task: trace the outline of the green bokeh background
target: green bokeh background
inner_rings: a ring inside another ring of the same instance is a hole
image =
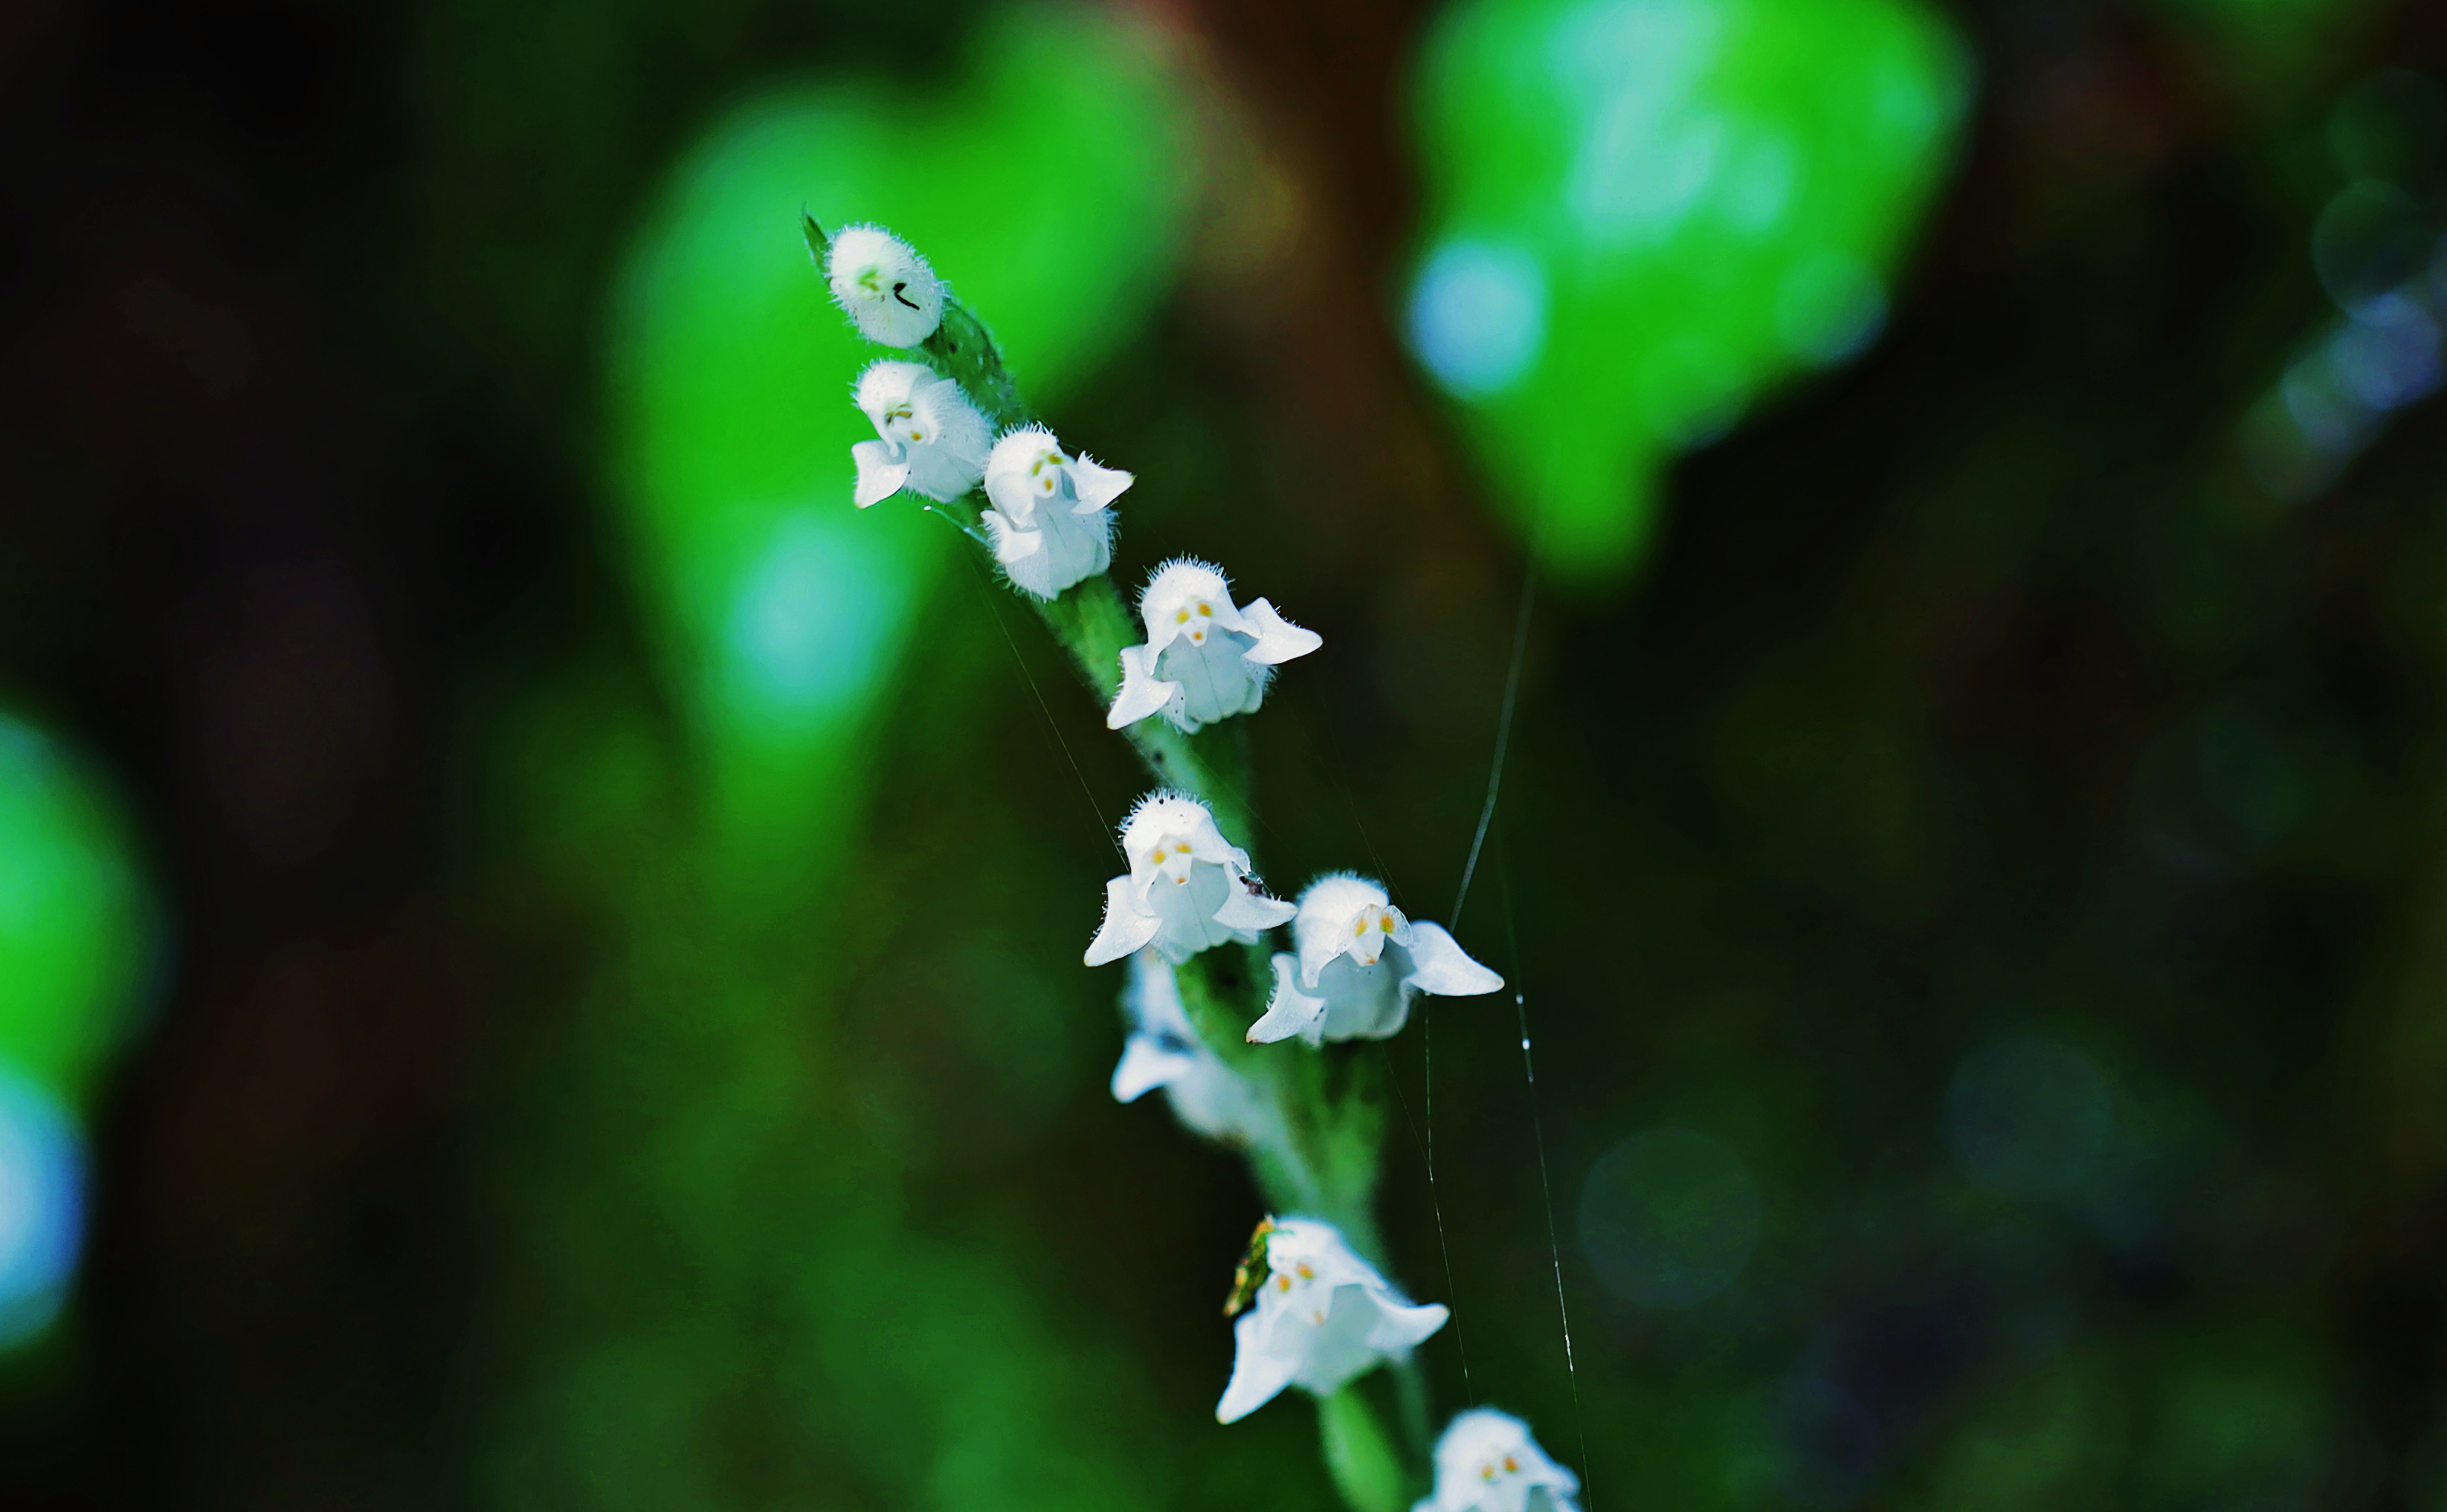
[[[2285,414],[2287,367],[2349,329],[2311,254],[2323,210],[2372,163],[2436,163],[2416,118],[2335,122],[2374,69],[2447,69],[2447,43],[2419,5],[1661,0],[1138,9],[407,0],[368,12],[208,13],[191,36],[107,5],[42,38],[65,83],[23,107],[76,146],[9,223],[8,369],[31,419],[0,436],[0,690],[81,760],[0,787],[0,964],[1,1044],[87,1113],[98,1151],[92,1256],[60,1328],[0,1369],[0,1501],[13,1507],[1329,1507],[1308,1402],[1214,1426],[1231,1339],[1217,1307],[1259,1202],[1235,1159],[1109,1095],[1121,973],[1078,967],[1138,771],[1032,615],[913,501],[849,507],[858,343],[808,267],[797,217],[878,220],[911,237],[986,320],[1065,442],[1129,470],[1116,576],[1195,552],[1326,638],[1248,724],[1261,868],[1278,893],[1356,867],[1505,973],[1525,1000],[1442,1004],[1371,1057],[1400,1090],[1386,1155],[1388,1270],[1457,1317],[1420,1355],[1438,1413],[1476,1401],[1524,1413],[1606,1508],[2428,1508],[2447,1504],[2447,977],[2438,947],[2447,768],[2447,461],[2434,398],[2381,419],[2307,491],[2254,473],[2245,417]],[[1418,358],[1415,279],[1456,238],[1532,255],[1548,290],[1535,363],[1494,393],[1451,393]],[[1630,193],[1694,176],[1638,234],[1573,218],[1572,174],[1603,131]],[[247,818],[331,793],[326,850],[282,861]],[[1519,694],[1496,817],[1460,902],[1515,655]],[[2407,169],[2400,198],[2435,237],[2447,187]],[[160,1017],[127,1013],[166,939]]]
[[[97,779],[37,728],[0,714],[0,1061],[70,1109],[86,1105],[113,1049],[124,1041],[141,1003],[140,992],[156,970],[156,946],[123,817]]]
[[[1545,335],[1520,371],[1467,398],[1462,422],[1494,491],[1566,577],[1612,579],[1629,568],[1654,530],[1663,470],[1680,450],[1722,434],[1778,378],[1855,352],[1883,322],[1887,285],[1957,145],[1972,68],[1944,21],[1918,5],[1874,0],[1671,3],[1592,7],[1563,0],[1473,0],[1441,13],[1422,56],[1416,93],[1432,248],[1460,242],[1527,256],[1543,290]]]

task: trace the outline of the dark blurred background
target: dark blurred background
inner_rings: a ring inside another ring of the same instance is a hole
[[[1829,166],[1769,237],[1794,268],[1839,245],[1854,299],[1773,361],[1739,344],[1784,306],[1699,235],[1595,232],[1516,308],[1501,230],[1557,257],[1525,133],[1581,107],[1469,71],[1565,8],[1206,0],[1101,13],[757,1],[180,5],[17,0],[0,22],[0,687],[32,835],[60,803],[94,902],[67,946],[0,911],[0,1053],[33,1057],[50,1012],[103,1028],[20,1077],[81,1162],[82,1249],[0,1351],[0,1504],[32,1507],[1329,1506],[1303,1404],[1215,1427],[1230,1338],[1215,1310],[1258,1202],[1234,1159],[1106,1094],[1119,978],[1075,966],[1137,776],[1030,615],[915,510],[848,511],[850,343],[796,245],[799,208],[906,230],[1001,331],[1065,438],[1133,471],[1117,572],[1194,550],[1327,637],[1252,722],[1269,878],[1367,869],[1522,987],[1540,1058],[1534,1113],[1509,1003],[1453,1001],[1383,1049],[1406,1099],[1387,1157],[1392,1270],[1458,1318],[1424,1353],[1439,1402],[1519,1410],[1605,1507],[2447,1507],[2447,436],[2436,397],[2447,289],[2447,13],[2419,0],[1960,0],[1944,7],[1623,0],[1627,59],[1598,119],[1645,186],[1746,159],[1669,153],[1694,106],[1846,142],[1850,82],[1917,58],[1925,125]],[[1463,915],[1449,914],[1489,777],[1529,540],[1542,560],[1501,806]],[[1656,405],[1619,381],[1655,352],[1718,354]],[[39,955],[86,986],[29,1008]],[[1527,307],[1552,350],[1507,358]],[[1434,1206],[1413,1120],[1434,1120]]]

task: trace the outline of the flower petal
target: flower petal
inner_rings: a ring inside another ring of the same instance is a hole
[[[1275,985],[1265,1013],[1248,1028],[1245,1037],[1249,1044],[1276,1043],[1299,1033],[1313,1046],[1321,1045],[1320,1025],[1325,1004],[1324,1000],[1300,992],[1296,982],[1297,959],[1287,953],[1273,956]]]
[[[1187,1073],[1196,1064],[1196,1056],[1187,1049],[1146,1034],[1132,1034],[1126,1043],[1124,1052],[1112,1075],[1110,1088],[1115,1101],[1126,1104],[1133,1102],[1148,1091],[1171,1083]]]
[[[1466,954],[1446,930],[1436,924],[1421,921],[1411,924],[1413,938],[1408,947],[1412,959],[1412,970],[1405,979],[1405,985],[1429,994],[1450,996],[1478,995],[1498,991],[1505,985],[1501,976]]]
[[[1086,515],[1107,507],[1134,482],[1134,476],[1130,473],[1103,466],[1083,453],[1072,462],[1071,473],[1079,501],[1072,513]]]
[[[1220,908],[1212,916],[1216,921],[1235,930],[1264,931],[1289,921],[1298,911],[1292,903],[1251,892],[1244,886],[1234,886]]]
[[[1194,859],[1229,867],[1237,876],[1247,872],[1250,859],[1246,851],[1231,844],[1223,837],[1210,810],[1203,809],[1189,836]],[[1154,665],[1151,656],[1148,665]]]
[[[1020,527],[996,509],[988,508],[979,518],[987,532],[994,556],[1008,580],[1017,589],[1042,598],[1052,598],[1056,591],[1050,585],[1053,573],[1044,531]]]
[[[1118,730],[1162,710],[1183,692],[1180,684],[1157,678],[1153,672],[1154,656],[1147,646],[1125,647],[1119,654],[1124,679],[1107,717],[1107,728]]]
[[[1260,1334],[1260,1310],[1244,1312],[1235,1325],[1236,1353],[1232,1376],[1215,1412],[1219,1423],[1228,1424],[1240,1420],[1268,1402],[1290,1384],[1300,1363],[1296,1355],[1273,1352],[1264,1348]]]
[[[851,449],[858,469],[853,500],[858,508],[866,508],[899,491],[907,480],[909,469],[908,463],[892,461],[893,447],[881,439],[855,443]]]
[[[1029,468],[1042,452],[1060,450],[1056,439],[1041,425],[1030,425],[1008,431],[996,441],[987,456],[982,472],[982,482],[992,503],[1016,524],[1033,528],[1039,496],[1029,485]]]
[[[1158,933],[1162,921],[1154,915],[1141,910],[1133,894],[1131,879],[1126,876],[1109,879],[1105,915],[1098,933],[1083,955],[1085,965],[1094,967],[1117,960],[1146,946]]]
[[[1197,1134],[1231,1144],[1249,1146],[1280,1142],[1280,1124],[1271,1106],[1254,1087],[1217,1058],[1201,1053],[1187,1072],[1167,1086],[1164,1093],[1178,1121]]]
[[[1143,954],[1132,958],[1131,976],[1123,1000],[1134,1032],[1180,1042],[1194,1040],[1195,1036],[1173,972],[1162,962]]]
[[[1450,1310],[1443,1304],[1406,1305],[1390,1293],[1371,1296],[1378,1312],[1365,1340],[1371,1349],[1389,1352],[1413,1348],[1438,1331],[1450,1317]]]
[[[1257,640],[1243,654],[1246,660],[1261,665],[1277,665],[1318,650],[1322,643],[1321,636],[1283,619],[1267,599],[1261,597],[1242,610],[1242,629]]]

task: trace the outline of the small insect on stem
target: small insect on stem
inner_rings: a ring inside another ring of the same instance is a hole
[[[1232,1289],[1224,1306],[1224,1315],[1229,1319],[1249,1307],[1270,1274],[1267,1239],[1276,1227],[1275,1219],[1269,1214],[1255,1226],[1246,1253],[1236,1267]]]

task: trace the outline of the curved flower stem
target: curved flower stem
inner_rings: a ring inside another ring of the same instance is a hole
[[[1388,1122],[1381,1058],[1340,1048],[1318,1053],[1296,1046],[1254,1047],[1245,1042],[1246,1028],[1263,1010],[1271,980],[1270,954],[1264,945],[1210,949],[1176,970],[1185,1007],[1201,1039],[1264,1097],[1276,1113],[1276,1131],[1244,1150],[1267,1204],[1279,1213],[1313,1215],[1337,1224],[1354,1250],[1382,1266],[1386,1256],[1374,1210],[1379,1162]],[[1190,735],[1155,717],[1123,730],[1156,783],[1205,803],[1224,833],[1255,851],[1248,740],[1236,720]],[[1121,684],[1120,652],[1144,638],[1139,620],[1110,574],[1097,574],[1047,600],[1025,595],[1101,707],[1110,707]],[[1379,1415],[1353,1384],[1318,1404],[1328,1468],[1353,1512],[1402,1512],[1405,1474]],[[940,327],[920,347],[939,371],[957,382],[998,431],[1035,421],[987,327],[946,290]],[[1414,1361],[1404,1364],[1399,1388],[1408,1420],[1423,1397]],[[804,233],[821,274],[828,241],[813,217],[804,217]]]

